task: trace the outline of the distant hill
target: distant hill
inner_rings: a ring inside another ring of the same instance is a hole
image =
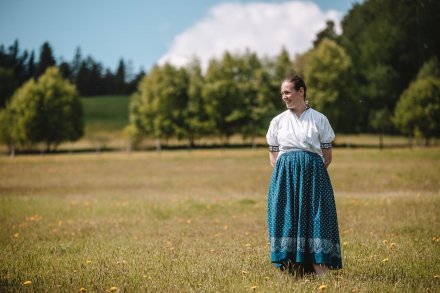
[[[84,116],[84,120],[86,127],[86,132],[120,132],[128,124],[129,106],[130,96],[96,96],[92,97],[82,97],[81,100],[83,104]]]

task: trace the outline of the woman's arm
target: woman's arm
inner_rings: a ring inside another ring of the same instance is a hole
[[[332,148],[325,148],[320,150],[322,150],[322,152],[324,160],[325,167],[327,168],[330,164],[332,160]]]
[[[269,152],[270,164],[271,162],[272,167],[274,167],[277,160],[278,154],[280,153],[276,152]]]

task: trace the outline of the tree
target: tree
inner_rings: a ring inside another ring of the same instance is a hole
[[[2,109],[4,110],[0,110],[0,143],[7,145],[12,157],[15,155],[15,144],[17,140],[13,131],[12,127],[14,122],[13,119],[13,113],[8,109]]]
[[[435,57],[426,62],[419,72],[417,79],[411,83],[409,87],[403,92],[397,104],[394,115],[393,121],[397,128],[404,133],[408,134],[417,138],[424,138],[427,145],[432,137],[440,137],[440,79],[438,75],[439,65],[438,59]]]
[[[243,115],[242,123],[239,127],[239,132],[243,138],[250,138],[253,149],[256,147],[255,138],[259,135],[264,135],[271,118],[275,115],[277,106],[275,103],[281,104],[277,90],[273,90],[272,84],[272,80],[255,53],[248,52],[241,56],[237,56],[239,69],[238,71],[240,74],[234,79],[238,81],[239,94],[238,98],[243,105],[242,111]]]
[[[335,25],[334,21],[330,20],[327,20],[326,24],[326,28],[318,33],[313,43],[315,49],[318,46],[322,40],[327,39],[335,41],[337,41],[338,36],[337,35],[335,31]]]
[[[307,97],[313,107],[322,112],[328,117],[336,131],[341,132],[355,132],[357,128],[358,106],[357,102],[351,93],[351,84],[350,80],[351,72],[351,61],[344,49],[335,42],[328,39],[323,39],[317,48],[312,51],[308,57],[305,77],[308,87]]]
[[[125,63],[123,59],[120,59],[116,73],[115,78],[115,90],[117,94],[122,95],[120,94],[125,94],[125,86],[126,72],[126,68]]]
[[[36,77],[36,71],[35,58],[34,51],[31,51],[31,53],[28,61],[27,68],[27,75],[28,79]]]
[[[84,126],[82,118],[82,106],[74,86],[62,78],[59,70],[55,67],[49,67],[43,75],[36,81],[32,79],[26,83],[15,92],[6,110],[8,114],[8,119],[12,119],[11,128],[9,132],[9,137],[13,139],[13,142],[25,147],[29,147],[37,143],[45,143],[47,151],[54,150],[62,141],[72,141],[76,140],[82,136]]]
[[[13,70],[9,68],[0,67],[0,109],[5,107],[7,102],[13,93],[15,89],[16,81],[15,79]]]
[[[292,63],[290,59],[289,54],[285,48],[283,47],[279,55],[276,57],[275,62],[275,78],[277,83],[279,83],[288,75],[293,74],[295,73],[293,69]]]
[[[196,59],[189,63],[186,68],[188,75],[188,87],[187,91],[188,97],[188,101],[185,118],[185,123],[187,127],[187,134],[190,147],[195,146],[195,139],[214,132],[214,122],[208,114],[206,106],[207,103],[206,98],[208,97],[203,96],[203,89],[205,81],[203,77],[199,60]]]
[[[207,111],[214,121],[217,134],[222,138],[223,143],[228,143],[230,138],[233,134],[237,133],[245,118],[245,109],[242,98],[240,100],[239,84],[236,80],[237,76],[235,74],[239,69],[237,62],[229,52],[225,52],[221,61],[211,60],[206,75],[206,82],[203,89],[203,94],[207,103]]]
[[[440,41],[437,30],[431,28],[440,27],[440,2],[423,0],[408,1],[390,0],[368,0],[360,4],[355,4],[342,21],[342,33],[340,42],[352,60],[357,93],[356,93],[367,111],[362,114],[362,130],[368,130],[373,112],[386,108],[389,112],[393,112],[399,97],[408,85],[414,78],[421,65],[433,55],[440,56]]]
[[[42,46],[40,52],[40,57],[38,62],[38,66],[37,75],[38,76],[42,75],[46,70],[49,67],[54,66],[56,65],[56,61],[53,55],[53,52],[51,47],[49,43],[45,42]]]
[[[172,137],[183,138],[187,135],[187,127],[185,124],[185,119],[188,100],[187,92],[188,82],[188,76],[184,69],[178,69],[168,63],[162,67],[154,66],[150,73],[140,82],[138,90],[132,97],[130,104],[130,123],[142,134],[156,139],[156,145],[158,152],[161,148],[163,139],[167,140]]]
[[[78,75],[81,67],[82,65],[82,57],[81,48],[79,47],[77,47],[72,61],[70,67],[72,76],[72,80],[70,80],[76,84]]]

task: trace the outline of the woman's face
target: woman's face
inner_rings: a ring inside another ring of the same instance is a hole
[[[293,83],[286,81],[282,83],[281,87],[281,91],[282,99],[285,103],[287,108],[294,108],[296,104],[297,105],[302,101],[304,100],[302,94],[303,96],[303,88],[298,89],[300,90],[295,90],[293,84]]]

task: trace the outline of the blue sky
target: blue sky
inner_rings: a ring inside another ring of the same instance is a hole
[[[303,51],[310,45],[314,34],[322,28],[327,17],[338,21],[346,14],[356,0],[275,1],[260,1],[188,0],[184,1],[172,0],[153,1],[143,0],[77,0],[73,1],[57,0],[0,0],[0,44],[9,46],[18,38],[21,50],[34,50],[38,55],[41,44],[46,40],[51,44],[57,59],[72,60],[76,47],[80,46],[84,56],[90,55],[106,67],[115,68],[120,58],[131,61],[135,72],[142,68],[148,71],[154,63],[167,61],[180,65],[186,61],[189,55],[198,56],[205,59],[218,56],[219,52],[228,49],[239,51],[246,47],[262,55],[269,56],[280,50],[283,45],[293,54]],[[287,39],[292,39],[281,29],[296,25],[300,26],[301,38],[290,44]],[[273,32],[279,32],[278,40],[272,39]],[[282,10],[289,10],[290,14],[284,15]],[[250,15],[257,15],[256,20]],[[289,24],[285,18],[291,19]]]

